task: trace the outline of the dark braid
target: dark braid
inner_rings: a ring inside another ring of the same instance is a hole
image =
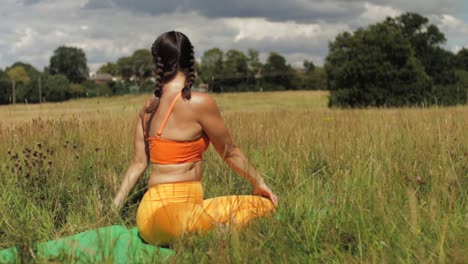
[[[155,82],[154,95],[157,100],[152,100],[151,104],[146,109],[147,113],[156,111],[163,93],[163,87],[165,83],[173,79],[178,73],[180,71],[184,73],[186,78],[182,93],[183,98],[188,100],[191,99],[191,88],[193,85],[196,78],[195,67],[194,47],[192,45],[189,39],[183,33],[172,31],[163,34],[156,39],[151,48],[151,51],[155,68],[154,72],[155,76]]]
[[[164,69],[164,64],[162,63],[162,59],[158,54],[158,42],[157,40],[152,44],[151,51],[153,57],[153,61],[155,65],[155,80],[156,82],[154,92],[155,97],[160,98],[162,94],[163,79]]]
[[[164,77],[164,65],[161,61],[161,58],[157,56],[155,66],[156,64],[155,75],[155,80],[156,82],[154,92],[155,97],[160,98],[161,98],[162,94],[162,89]]]
[[[182,90],[182,95],[184,98],[189,100],[191,97],[191,88],[193,85],[196,78],[195,67],[194,47],[191,45],[190,47],[191,49],[189,61],[190,62],[190,66],[186,74],[186,80],[184,88]]]

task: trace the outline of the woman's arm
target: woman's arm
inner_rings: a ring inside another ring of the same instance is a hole
[[[136,127],[134,139],[134,158],[131,164],[127,170],[124,178],[116,195],[114,199],[114,203],[117,208],[120,208],[126,198],[128,194],[134,187],[138,181],[142,174],[146,169],[148,165],[148,157],[145,148],[145,141],[140,116],[139,118]]]
[[[199,121],[204,131],[210,139],[214,147],[223,160],[239,174],[253,184],[253,194],[260,195],[267,197],[277,206],[277,198],[265,183],[264,180],[257,172],[250,163],[244,154],[234,143],[227,128],[226,128],[215,101],[208,94],[202,94],[198,103],[198,111]]]

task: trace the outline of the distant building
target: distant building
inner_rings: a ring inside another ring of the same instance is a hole
[[[91,80],[98,84],[105,83],[109,81],[114,81],[115,77],[110,74],[106,73],[93,73],[95,74],[91,74],[91,76],[90,80]]]

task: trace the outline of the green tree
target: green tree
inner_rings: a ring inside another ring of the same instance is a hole
[[[307,74],[312,73],[314,72],[315,66],[313,62],[312,61],[304,60],[303,64],[305,73]]]
[[[251,90],[259,90],[261,82],[262,71],[263,69],[263,65],[260,60],[258,51],[253,49],[248,49],[247,55],[248,59],[248,63],[249,69],[253,77],[252,82],[252,84],[255,85],[255,88]]]
[[[28,84],[30,81],[30,79],[27,73],[23,67],[21,66],[16,66],[14,67],[9,69],[7,73],[8,74],[10,79],[18,83]]]
[[[11,102],[12,90],[12,83],[7,73],[4,71],[0,69],[0,104],[7,104]]]
[[[335,40],[329,44],[329,53],[326,59],[325,68],[328,78],[328,87],[331,91],[329,105],[354,107],[371,106],[395,106],[420,104],[429,100],[431,89],[431,82],[430,77],[426,75],[422,66],[415,56],[410,42],[398,27],[387,23],[379,23],[370,26],[366,29],[359,29],[351,34],[347,32],[338,35]]]
[[[56,74],[54,75],[49,75],[47,79],[46,84],[44,88],[44,97],[46,101],[52,101],[54,102],[66,100],[70,98],[70,94],[69,87],[70,83],[68,79],[65,75],[60,74]]]
[[[42,78],[43,74],[30,64],[22,62],[16,62],[8,68],[11,69],[17,67],[21,67],[25,70],[28,77],[30,81],[27,83],[20,84],[17,91],[17,99],[21,101],[25,99],[29,102],[39,102],[39,88],[40,78]]]
[[[76,98],[83,97],[87,94],[86,93],[85,87],[81,84],[71,83],[67,92],[70,98]]]
[[[241,51],[232,49],[226,52],[225,57],[223,64],[223,68],[221,80],[221,85],[224,91],[244,91],[248,89],[248,82],[254,78],[249,69],[247,56]]]
[[[133,60],[132,57],[122,57],[117,60],[117,65],[118,71],[124,80],[128,80],[127,81],[133,76],[134,72]]]
[[[97,72],[100,73],[106,73],[110,74],[114,76],[118,75],[118,68],[117,64],[112,62],[108,62],[100,67]]]
[[[149,49],[141,49],[135,51],[132,56],[133,66],[133,71],[136,76],[139,80],[142,80],[151,76],[154,66],[152,55]]]
[[[458,69],[462,69],[463,70],[468,71],[468,49],[466,48],[462,48],[456,55],[456,64]]]
[[[248,64],[249,68],[253,73],[254,74],[260,74],[261,68],[262,70],[263,65],[260,61],[259,56],[259,52],[256,50],[252,49],[248,49],[247,55],[248,59]]]
[[[286,59],[278,53],[271,52],[268,57],[266,62],[263,68],[263,76],[265,83],[266,88],[275,90],[282,89],[290,89],[292,85],[293,75],[293,71],[291,67],[286,64]]]
[[[88,78],[89,72],[87,65],[87,61],[86,56],[83,50],[79,48],[73,47],[61,46],[55,50],[53,55],[50,59],[49,71],[51,75],[58,74],[62,74],[66,76],[69,81],[76,83],[80,83],[84,81]]]
[[[432,77],[434,84],[442,84],[442,85],[455,83],[457,80],[455,73],[455,62],[452,60],[453,56],[451,52],[443,50],[440,46],[446,42],[445,36],[436,25],[430,24],[427,18],[415,13],[407,13],[395,18],[387,18],[385,22],[390,25],[398,27],[409,42],[414,50],[416,58],[420,60],[426,73],[427,74]]]
[[[324,68],[320,67],[315,67],[311,77],[311,83],[313,84],[311,88],[315,90],[323,90],[327,88],[327,76],[325,71]]]
[[[223,69],[223,60],[224,54],[222,50],[218,48],[212,48],[212,49],[205,51],[201,59],[201,77],[203,81],[209,85],[211,91],[220,93],[221,89],[219,81],[222,77]]]

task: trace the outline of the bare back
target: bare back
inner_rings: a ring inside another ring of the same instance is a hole
[[[198,120],[195,103],[200,100],[200,93],[192,93],[192,98],[188,100],[181,98],[177,100],[162,131],[161,138],[168,140],[182,142],[193,141],[198,139],[203,136],[203,129]],[[150,178],[147,185],[150,186],[161,183],[195,181],[200,181],[202,177],[202,161],[192,163],[172,164],[167,165],[152,163],[151,166],[152,170]],[[172,101],[176,96],[178,92],[168,92],[163,95],[156,112],[150,122],[148,137],[152,137],[156,136],[157,130],[161,125],[165,116],[170,109],[170,105]]]

